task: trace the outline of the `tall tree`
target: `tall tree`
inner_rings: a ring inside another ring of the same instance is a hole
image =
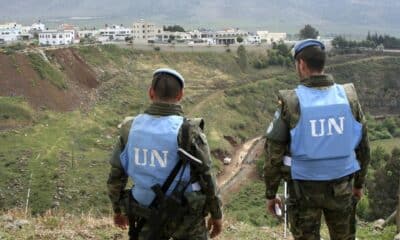
[[[319,35],[319,31],[310,25],[308,23],[304,28],[300,30],[299,35],[300,39],[307,39],[311,38],[312,39],[316,39]]]
[[[237,62],[242,71],[246,71],[248,63],[247,54],[247,52],[244,46],[242,45],[240,45],[237,50]]]

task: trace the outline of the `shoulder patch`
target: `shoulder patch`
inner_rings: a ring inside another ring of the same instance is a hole
[[[274,113],[274,118],[269,125],[265,134],[266,138],[274,141],[283,142],[288,142],[289,140],[289,131],[287,125],[285,124],[281,118],[281,110],[279,109]]]
[[[133,121],[134,119],[134,117],[132,116],[127,116],[129,117],[125,117],[125,119],[116,127],[119,129],[120,129],[126,124],[129,122]]]

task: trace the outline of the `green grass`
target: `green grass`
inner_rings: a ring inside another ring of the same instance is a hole
[[[386,152],[391,153],[394,148],[396,147],[400,147],[400,138],[394,138],[390,139],[386,139],[373,141],[371,143],[371,148],[373,149],[379,146],[383,148]]]
[[[33,120],[33,111],[29,106],[26,101],[19,97],[0,97],[0,121],[3,120],[11,119],[16,120],[22,120],[29,121]]]
[[[247,185],[237,194],[235,194],[225,206],[225,211],[229,216],[233,217],[238,220],[258,227],[263,226],[276,226],[278,223],[278,221],[266,212],[265,203],[266,203],[265,196],[265,187],[263,181],[257,181]]]
[[[67,85],[65,81],[64,76],[61,72],[49,63],[44,60],[39,54],[33,53],[29,53],[28,56],[30,60],[32,66],[34,70],[38,73],[39,77],[43,80],[45,79],[60,89],[67,89]]]

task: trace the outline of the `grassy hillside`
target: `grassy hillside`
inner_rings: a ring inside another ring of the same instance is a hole
[[[77,214],[90,212],[94,215],[103,215],[111,212],[109,201],[106,192],[106,180],[109,169],[108,160],[118,132],[116,127],[124,117],[141,113],[149,104],[147,97],[147,90],[153,70],[160,67],[173,67],[185,76],[187,85],[183,103],[186,114],[190,117],[203,117],[206,123],[206,132],[214,157],[214,167],[221,168],[221,163],[216,157],[232,154],[234,147],[228,139],[241,143],[247,139],[263,134],[277,106],[276,94],[278,89],[291,88],[297,84],[297,78],[292,68],[270,66],[259,71],[251,67],[251,62],[254,56],[249,55],[250,66],[244,70],[240,69],[235,52],[217,53],[208,52],[200,53],[145,52],[119,48],[111,45],[87,47],[47,53],[50,63],[46,63],[46,68],[51,67],[54,71],[44,73],[46,79],[59,74],[63,77],[60,82],[50,82],[59,90],[72,93],[78,89],[79,96],[86,96],[85,101],[81,101],[71,111],[63,112],[32,108],[32,98],[0,97],[0,126],[11,120],[18,123],[19,128],[13,128],[0,132],[0,209],[21,208],[25,206],[26,197],[29,187],[31,191],[29,206],[33,214],[42,213],[49,209],[57,209]],[[371,56],[362,57],[356,56],[345,60],[350,64],[342,64],[342,60],[333,62],[327,71],[336,75],[339,82],[354,82],[362,99],[366,106],[365,110],[383,114],[389,111],[400,112],[397,101],[379,111],[378,106],[395,100],[397,93],[387,84],[400,84],[394,76],[398,73],[399,57],[385,57],[371,60]],[[231,204],[227,206],[228,215],[238,229],[251,229],[251,233],[239,233],[250,234],[263,228],[270,220],[262,215],[257,215],[262,209],[262,184],[256,183],[236,198],[237,202],[245,202],[243,195],[258,195],[251,204],[259,207],[245,212]],[[85,79],[74,82],[72,78],[74,68],[80,64],[88,64],[91,69],[87,74],[95,74],[99,85],[94,89],[80,85]],[[377,95],[386,93],[384,101],[379,101]],[[227,230],[226,236],[232,236],[238,232]],[[56,84],[66,83],[66,89]],[[375,69],[385,73],[374,73]],[[376,83],[377,79],[384,84]]]
[[[100,214],[110,210],[106,189],[106,182],[109,166],[107,161],[117,134],[117,125],[124,117],[142,112],[149,103],[147,97],[147,88],[150,83],[152,71],[157,68],[166,66],[174,68],[181,72],[187,80],[186,98],[183,103],[189,117],[204,117],[206,124],[206,132],[213,150],[228,155],[234,148],[224,137],[231,136],[239,142],[261,133],[275,108],[265,104],[266,100],[274,101],[274,92],[279,86],[277,77],[285,72],[285,68],[275,68],[258,71],[250,69],[246,74],[237,67],[235,53],[216,54],[212,53],[178,53],[140,52],[129,50],[122,50],[114,46],[97,47],[87,47],[76,49],[82,58],[91,65],[93,69],[99,76],[100,85],[97,90],[97,100],[88,106],[83,105],[72,112],[37,111],[35,118],[35,124],[13,131],[0,132],[1,138],[0,151],[2,159],[1,178],[6,179],[0,182],[1,195],[0,208],[23,207],[25,203],[27,190],[32,189],[29,203],[33,213],[40,213],[50,208],[60,208],[72,212],[86,211],[94,206],[93,212]],[[244,97],[240,94],[245,91],[255,96]],[[256,105],[250,109],[252,101],[256,101]],[[220,162],[216,159],[215,166],[220,167]],[[60,62],[50,62],[56,66]],[[66,69],[60,65],[61,70]]]

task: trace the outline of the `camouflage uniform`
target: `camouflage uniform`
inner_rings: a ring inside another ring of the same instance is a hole
[[[353,84],[345,84],[344,86],[352,112],[358,122],[363,123],[362,135],[362,139],[355,151],[361,169],[353,175],[330,181],[294,181],[290,180],[290,170],[284,165],[282,160],[285,155],[290,155],[289,149],[290,143],[290,130],[296,127],[299,117],[299,104],[297,96],[294,90],[284,90],[279,92],[279,106],[274,119],[270,125],[266,134],[267,141],[265,146],[266,154],[264,169],[267,199],[274,199],[282,178],[289,180],[288,184],[289,190],[289,199],[287,200],[290,228],[295,239],[320,239],[320,224],[322,212],[324,213],[325,219],[330,231],[331,239],[354,239],[355,235],[355,208],[352,197],[352,181],[355,188],[362,188],[364,183],[370,158],[370,152],[366,121],[358,100]],[[321,89],[334,85],[333,77],[329,75],[320,75],[318,76],[313,76],[301,82],[304,86]]]
[[[184,223],[178,226],[174,223],[168,223],[165,227],[163,235],[166,240],[172,237],[175,239],[186,239],[201,240],[208,239],[208,232],[205,225],[205,217],[209,212],[212,218],[221,220],[222,216],[221,202],[216,184],[215,178],[211,171],[211,160],[209,148],[205,135],[202,130],[204,123],[202,119],[188,119],[190,124],[189,136],[191,144],[191,154],[201,160],[206,165],[208,170],[202,174],[204,181],[201,192],[196,192],[190,193],[190,198],[193,200],[191,204],[198,212],[189,216],[185,216]],[[115,146],[111,159],[110,158],[111,169],[107,183],[108,187],[108,193],[112,203],[114,212],[119,213],[128,214],[127,199],[129,195],[125,190],[128,178],[120,162],[120,155],[126,145],[133,118],[128,118],[121,124],[120,135],[118,141]],[[159,116],[178,115],[182,116],[183,112],[181,106],[176,104],[154,103],[144,112],[147,114]],[[151,227],[145,224],[139,237],[140,240],[145,236],[147,232],[151,231]],[[181,130],[178,135],[178,144],[182,142]],[[195,172],[192,168],[192,173]]]

